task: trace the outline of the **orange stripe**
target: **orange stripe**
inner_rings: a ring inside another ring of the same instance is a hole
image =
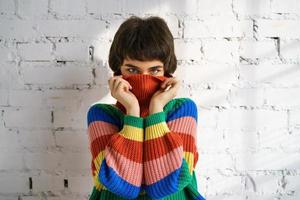
[[[127,158],[133,161],[138,163],[142,163],[143,162],[143,158],[142,157],[143,151],[142,147],[143,143],[141,142],[135,141],[125,138],[122,136],[118,134],[114,134],[111,138],[111,139],[108,146],[110,146],[114,149],[115,149],[121,154]]]
[[[169,132],[169,133],[163,136],[158,138],[146,141],[144,141],[144,150],[147,151],[144,155],[144,162],[147,161],[153,160],[165,155],[174,149],[180,147],[178,146],[183,146],[181,137],[177,134],[172,132]],[[153,151],[150,150],[154,149],[153,150]]]
[[[142,180],[143,168],[141,163],[137,163],[130,160],[120,154],[110,147],[105,148],[105,156],[106,162],[109,167],[113,168],[115,172],[125,180],[130,183],[136,186],[140,186]]]
[[[110,138],[111,138],[113,134],[109,135],[105,135],[101,137],[97,138],[96,139],[92,141],[90,146],[91,146],[90,150],[92,154],[93,159],[98,156],[99,152],[103,151],[110,140]]]

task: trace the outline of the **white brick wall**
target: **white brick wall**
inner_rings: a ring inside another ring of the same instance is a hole
[[[87,199],[93,185],[90,169],[90,157],[86,132],[86,113],[89,106],[96,101],[108,102],[112,100],[108,92],[107,79],[112,73],[107,65],[108,53],[115,32],[124,19],[133,14],[141,16],[158,15],[166,20],[175,39],[175,49],[179,65],[175,75],[183,81],[178,97],[192,97],[198,105],[199,117],[197,141],[199,152],[197,171],[199,191],[210,200],[272,199],[300,200],[300,21],[300,4],[298,0],[198,0],[186,1],[160,0],[150,1],[116,0],[107,1],[91,0],[0,0],[0,199],[10,200],[14,199],[29,200],[46,199],[50,200]]]

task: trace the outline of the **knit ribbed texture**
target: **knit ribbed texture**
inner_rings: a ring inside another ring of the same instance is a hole
[[[145,117],[137,117],[124,114],[119,108],[108,104],[96,104],[90,107],[87,115],[88,121],[88,132],[92,157],[91,167],[94,180],[94,186],[89,200],[103,200],[108,199],[112,200],[127,199],[156,199],[171,200],[196,199],[205,200],[203,196],[197,191],[197,183],[194,169],[198,160],[198,154],[196,146],[197,108],[194,102],[188,98],[177,98],[172,100],[165,106],[163,111],[149,115]]]
[[[149,110],[148,110],[151,99],[151,98],[156,91],[160,89],[160,85],[169,77],[161,76],[155,76],[147,74],[133,74],[131,75],[123,75],[123,79],[127,80],[130,84],[132,86],[132,90],[130,90],[135,96],[137,99],[139,103],[140,111],[140,116],[143,117],[147,116],[149,114]],[[126,114],[126,110],[124,106],[119,102],[115,104]]]

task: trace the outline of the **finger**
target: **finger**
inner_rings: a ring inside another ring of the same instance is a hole
[[[119,79],[115,79],[113,83],[113,88],[115,92],[116,90],[118,85],[121,81]]]
[[[175,79],[171,78],[167,80],[162,84],[162,88],[164,88],[164,89],[170,85],[175,85],[177,81]]]

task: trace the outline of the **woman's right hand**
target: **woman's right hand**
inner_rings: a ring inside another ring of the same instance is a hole
[[[120,76],[114,76],[109,79],[108,82],[112,97],[113,96],[118,101],[126,108],[127,114],[135,115],[139,115],[140,110],[138,101],[136,97],[129,89],[132,89],[132,87],[129,83],[129,82],[122,78],[122,75],[118,75]]]

